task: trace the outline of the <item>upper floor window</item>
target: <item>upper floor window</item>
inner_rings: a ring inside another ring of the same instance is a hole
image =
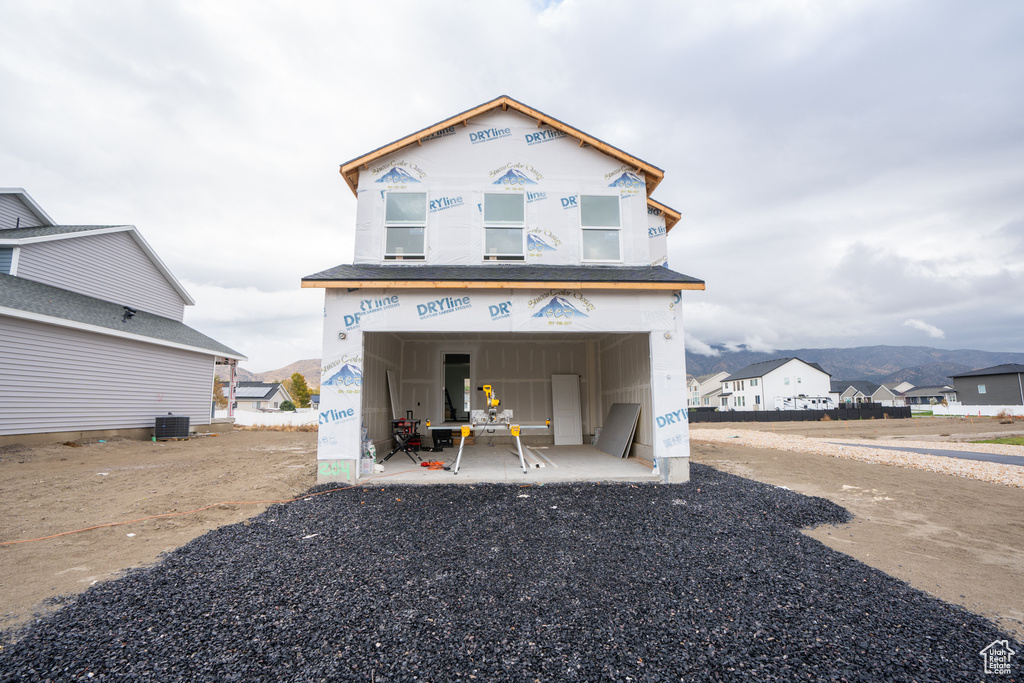
[[[426,193],[390,193],[386,194],[385,221],[385,259],[401,260],[406,259],[421,260],[425,258],[425,231],[427,210]]]
[[[621,261],[621,232],[620,201],[619,196],[596,196],[580,195],[580,212],[582,233],[583,261]]]
[[[524,260],[525,195],[520,193],[485,194],[484,195],[484,259],[489,260]]]
[[[13,247],[0,247],[0,273],[6,274],[10,274],[11,272],[13,260]]]
[[[751,379],[750,382],[750,386],[752,387],[756,387],[758,384],[758,380],[756,379]]]
[[[985,384],[978,384],[978,392],[979,394],[983,394],[987,393],[987,389]]]

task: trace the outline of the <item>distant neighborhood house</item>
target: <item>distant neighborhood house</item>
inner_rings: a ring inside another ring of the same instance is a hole
[[[1003,364],[951,376],[957,396],[963,405],[1024,405],[1024,364]]]
[[[0,443],[8,436],[32,434],[62,434],[65,439],[124,430],[141,430],[136,436],[152,433],[156,416],[188,416],[191,426],[210,424],[215,366],[226,366],[229,377],[235,364],[245,356],[182,323],[184,308],[195,303],[133,225],[59,225],[21,188],[0,188]]]
[[[718,397],[721,393],[722,380],[730,375],[725,371],[699,376],[691,379],[688,384],[688,408],[709,407],[716,407],[720,404]]]
[[[741,410],[824,409],[834,407],[829,397],[831,376],[815,363],[808,363],[796,357],[778,359],[751,364],[723,379],[720,397],[720,410]]]
[[[281,404],[286,401],[295,402],[281,383],[254,381],[243,381],[238,383],[236,390],[236,410],[253,411],[275,411],[281,409]]]

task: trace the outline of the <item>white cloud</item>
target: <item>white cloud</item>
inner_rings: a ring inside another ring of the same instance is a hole
[[[916,319],[908,319],[903,324],[903,325],[923,331],[933,338],[938,339],[945,338],[945,332],[941,329],[935,326]]]
[[[685,335],[685,346],[688,351],[692,353],[704,356],[715,357],[721,355],[719,351],[708,344],[694,337],[687,332]]]

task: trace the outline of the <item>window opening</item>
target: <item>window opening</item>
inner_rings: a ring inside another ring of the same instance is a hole
[[[504,193],[500,194],[484,194],[484,225],[485,237],[484,242],[485,260],[516,261],[524,260],[523,236],[525,225],[525,195],[518,193]]]
[[[423,260],[425,255],[426,197],[426,193],[388,193],[386,197],[385,216],[385,260]]]
[[[620,200],[618,196],[596,196],[580,195],[580,213],[584,261],[621,261],[621,227]]]

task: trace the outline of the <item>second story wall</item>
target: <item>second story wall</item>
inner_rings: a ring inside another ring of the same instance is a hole
[[[667,251],[664,245],[664,216],[649,216],[644,178],[622,162],[536,121],[512,111],[494,111],[435,133],[420,144],[409,146],[362,169],[359,176],[355,263],[412,263],[473,265],[503,262],[549,265],[601,264],[638,266],[665,263]]]
[[[17,276],[105,300],[176,320],[182,321],[185,302],[176,290],[127,231],[116,232],[25,244],[20,247]]]

